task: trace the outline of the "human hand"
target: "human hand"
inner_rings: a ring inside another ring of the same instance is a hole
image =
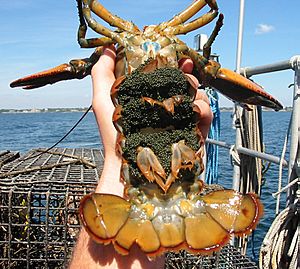
[[[114,110],[114,106],[111,100],[110,91],[115,79],[114,71],[116,54],[114,46],[111,46],[104,49],[103,54],[94,66],[92,70],[93,94],[93,108],[96,119],[104,148],[105,156],[105,163],[99,183],[96,189],[96,192],[116,194],[116,195],[123,196],[124,187],[122,182],[120,180],[120,172],[122,160],[115,150],[116,146],[117,132],[112,122],[112,117]],[[199,121],[200,130],[204,139],[206,139],[213,116],[209,105],[209,101],[205,93],[198,89],[197,92],[194,103],[198,107],[197,111],[200,115],[200,123]],[[180,69],[189,75],[197,87],[199,83],[195,76],[190,75],[193,69],[193,62],[189,59],[183,59],[179,61]]]
[[[108,193],[117,195],[123,197],[124,186],[120,179],[120,173],[122,161],[120,156],[116,152],[116,148],[117,132],[112,121],[112,117],[115,108],[111,100],[110,92],[112,86],[115,81],[115,77],[114,73],[116,53],[114,46],[104,48],[102,55],[98,61],[93,67],[91,72],[93,87],[93,98],[92,105],[104,149],[105,158],[104,159],[104,167],[97,187],[95,192]]]

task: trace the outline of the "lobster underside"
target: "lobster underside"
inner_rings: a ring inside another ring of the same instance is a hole
[[[258,85],[237,73],[221,67],[220,64],[210,59],[211,46],[223,25],[223,14],[219,15],[216,25],[203,50],[203,56],[189,47],[176,36],[186,34],[211,22],[218,14],[218,7],[215,0],[196,0],[183,11],[168,21],[160,24],[147,26],[142,32],[137,26],[114,15],[107,10],[97,0],[77,0],[80,24],[78,31],[78,42],[82,48],[97,48],[89,58],[74,60],[45,71],[19,79],[11,83],[11,87],[36,88],[68,79],[81,79],[90,74],[92,68],[101,56],[104,46],[115,44],[117,48],[115,67],[116,80],[111,90],[111,96],[115,109],[112,120],[118,133],[116,144],[116,152],[122,156],[121,177],[125,185],[124,198],[108,194],[93,193],[84,197],[80,206],[80,215],[85,228],[95,241],[106,244],[113,243],[116,250],[122,254],[127,254],[133,244],[137,244],[149,256],[157,256],[168,250],[179,250],[183,249],[200,254],[207,254],[218,250],[228,242],[231,235],[243,236],[249,234],[256,226],[264,208],[255,194],[242,194],[232,190],[216,189],[206,185],[198,179],[203,169],[204,140],[200,131],[199,109],[193,105],[197,90],[189,77],[179,70],[178,61],[184,58],[190,58],[193,63],[193,73],[203,87],[212,87],[238,103],[265,106],[278,110],[282,109],[282,105]],[[85,38],[88,27],[101,35],[99,38]],[[116,30],[108,29],[93,18],[94,13]],[[190,21],[188,21],[206,6],[210,8],[208,12]]]
[[[262,206],[254,194],[243,195],[232,190],[210,190],[197,178],[203,170],[202,155],[203,139],[199,130],[197,114],[194,110],[193,102],[195,97],[196,90],[187,77],[179,70],[175,68],[157,68],[157,61],[150,61],[136,70],[129,76],[121,78],[112,89],[112,98],[116,107],[113,121],[119,133],[117,149],[123,158],[122,177],[125,183],[128,200],[109,194],[92,194],[84,198],[81,204],[81,218],[90,235],[97,241],[103,243],[113,242],[115,249],[122,254],[126,254],[135,242],[149,256],[157,256],[167,250],[174,250],[185,249],[191,252],[207,254],[217,250],[228,243],[231,234],[243,235],[251,232],[262,213]]]

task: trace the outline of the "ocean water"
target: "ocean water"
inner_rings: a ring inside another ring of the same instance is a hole
[[[276,192],[278,187],[279,165],[272,163],[264,176],[265,180],[262,190],[261,200],[264,206],[264,215],[260,221],[255,231],[249,238],[248,249],[247,253],[253,260],[257,261],[261,244],[269,228],[275,217],[276,199],[273,198],[272,194]],[[282,152],[285,137],[288,129],[291,113],[289,112],[263,112],[263,138],[266,153],[280,157]],[[231,160],[228,149],[220,148],[219,152],[218,182],[226,187],[231,188],[232,182],[233,168],[231,164]],[[232,128],[232,117],[230,112],[223,112],[221,115],[221,129],[220,140],[228,143],[232,145],[235,141],[235,134]],[[282,176],[282,186],[287,185],[287,168],[284,168]],[[286,197],[284,193],[281,197],[281,210],[284,209]],[[288,156],[289,150],[287,147],[286,157],[285,158],[288,162]]]
[[[51,113],[0,113],[0,150],[5,150],[18,151],[21,153],[25,153],[31,149],[41,147],[46,148],[51,146],[64,136],[80,118],[83,113],[79,112],[53,112]],[[84,119],[71,133],[67,138],[60,143],[57,147],[62,147],[73,148],[78,147],[97,148],[102,147],[98,132],[97,124],[96,124],[93,113],[88,113]]]
[[[16,113],[0,114],[0,150],[20,151],[20,153],[24,153],[33,148],[44,147],[50,147],[62,137],[77,121],[83,113],[77,112],[64,113],[58,112],[56,113]],[[272,163],[265,176],[265,183],[262,190],[262,195],[261,199],[265,208],[265,213],[253,236],[250,237],[248,254],[256,261],[260,245],[269,227],[275,216],[275,200],[271,194],[277,191],[279,166]],[[263,121],[264,129],[263,133],[266,153],[272,154],[276,156],[281,156],[282,147],[287,130],[291,113],[287,112],[263,112]],[[78,147],[97,148],[102,148],[102,147],[93,113],[89,113],[86,117],[68,137],[57,146],[72,148]],[[229,153],[227,149],[220,148],[219,159],[219,183],[230,188],[232,180],[232,175],[233,171]],[[232,127],[232,120],[230,112],[221,112],[221,140],[231,144],[235,142],[235,133]],[[283,187],[287,181],[287,169],[285,169],[283,175]],[[285,197],[283,195],[281,205],[284,206],[284,201]]]

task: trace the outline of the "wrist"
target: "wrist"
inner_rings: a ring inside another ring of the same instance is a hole
[[[114,194],[119,196],[123,196],[124,186],[122,181],[121,180],[120,175],[122,163],[122,159],[119,156],[115,155],[111,155],[113,156],[109,156],[105,157],[105,159],[103,169],[97,186],[95,192],[99,193],[103,193]]]

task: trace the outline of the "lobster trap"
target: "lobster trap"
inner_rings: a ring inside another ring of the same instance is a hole
[[[237,251],[232,245],[228,245],[224,247],[220,251],[209,256],[199,256],[188,253],[184,251],[177,253],[173,253],[171,252],[167,254],[167,261],[165,269],[200,269],[198,268],[205,269],[254,269],[258,268],[255,263],[251,261],[245,256],[241,255],[239,251]]]
[[[32,150],[22,157],[7,163],[1,167],[0,174],[0,269],[25,268],[64,268],[68,266],[80,227],[78,212],[79,204],[82,197],[88,193],[93,192],[103,167],[103,153],[97,149],[74,149],[56,148],[47,152],[43,149]],[[206,269],[218,268],[222,269],[257,268],[255,264],[242,255],[231,246],[227,246],[218,253],[211,256],[195,256],[185,252],[175,253],[168,253],[166,261],[166,269],[193,268],[202,268]]]
[[[92,192],[99,177],[99,172],[102,168],[103,158],[99,150],[73,149],[55,149],[50,152],[41,155],[35,150],[31,151],[23,157],[2,167],[0,177],[7,176],[1,179],[0,214],[0,268],[65,268],[69,261],[80,227],[79,218],[77,213],[80,200],[85,194]]]

